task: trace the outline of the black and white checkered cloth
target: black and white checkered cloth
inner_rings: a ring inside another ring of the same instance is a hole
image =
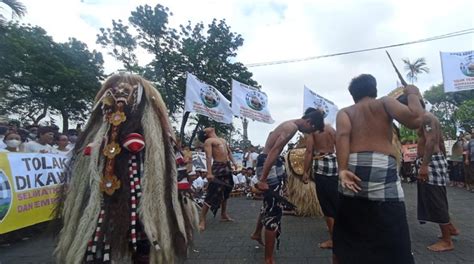
[[[337,163],[337,161],[336,154],[332,153],[327,155],[326,155],[314,160],[313,165],[313,173],[319,175],[334,177],[332,176],[338,176]]]
[[[0,177],[0,199],[7,199],[11,198],[11,188],[7,178],[6,179],[6,175],[1,171],[0,172],[2,175],[2,177]]]
[[[361,152],[357,153],[350,153],[348,162],[349,170],[361,179],[360,186],[362,190],[356,193],[346,188],[342,188],[341,182],[339,184],[339,192],[346,196],[353,197],[357,197],[374,201],[404,201],[404,195],[400,179],[397,172],[397,165],[395,157],[380,153],[374,152]]]
[[[447,161],[445,157],[442,153],[434,153],[431,158],[431,162],[429,163],[428,170],[428,179],[427,183],[431,185],[442,186],[446,186],[448,179],[448,165]],[[417,173],[423,161],[422,156],[416,159]]]
[[[286,175],[285,176],[285,171],[284,164],[281,158],[278,158],[273,165],[270,170],[267,179],[267,184],[270,186],[274,186],[279,185]],[[259,180],[262,176],[263,170],[263,166],[266,160],[267,156],[267,154],[259,154],[257,158],[256,167],[256,174]]]

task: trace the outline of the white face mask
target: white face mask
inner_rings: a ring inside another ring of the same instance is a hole
[[[21,143],[21,141],[19,140],[6,140],[5,142],[7,146],[7,147],[12,148],[17,148]]]

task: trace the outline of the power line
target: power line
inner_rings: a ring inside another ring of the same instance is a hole
[[[426,38],[413,41],[395,44],[364,49],[342,52],[329,54],[309,57],[296,59],[291,59],[274,61],[254,63],[247,64],[244,66],[251,67],[258,67],[263,66],[283,64],[299,62],[313,60],[321,58],[331,57],[364,52],[376,50],[396,47],[414,44],[442,39],[460,36],[463,35],[470,34],[474,33],[474,28],[467,29],[440,35]]]

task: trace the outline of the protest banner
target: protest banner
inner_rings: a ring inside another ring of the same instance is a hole
[[[417,144],[406,144],[402,146],[403,162],[413,162],[416,160],[417,156]]]
[[[65,155],[57,154],[23,153],[0,153],[0,235],[5,233],[52,219],[52,212],[54,207],[57,202],[57,194],[62,184],[66,181],[67,177],[66,173],[67,169],[68,159]]]

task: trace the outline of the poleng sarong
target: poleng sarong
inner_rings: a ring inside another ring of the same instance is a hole
[[[234,183],[233,181],[232,170],[229,162],[220,162],[214,161],[212,165],[212,172],[215,178],[226,184],[226,185],[211,181],[208,186],[207,193],[205,199],[205,203],[209,206],[211,211],[215,216],[223,201],[229,198],[229,196],[233,188]]]
[[[362,180],[361,184],[362,190],[356,194],[349,190],[340,188],[340,203],[335,220],[333,240],[334,244],[333,251],[340,263],[379,263],[410,264],[415,262],[411,252],[410,236],[406,216],[406,212],[403,193],[397,173],[397,164],[395,158],[381,153],[369,152],[361,152],[359,153],[351,153],[349,159],[349,169]]]
[[[447,224],[450,222],[447,196],[446,184],[448,176],[448,164],[443,154],[441,153],[434,153],[428,166],[428,178],[427,182],[417,182],[417,217],[420,223],[431,222],[439,224]],[[418,158],[416,162],[417,170],[418,171],[422,163],[422,158]]]
[[[283,212],[282,205],[278,200],[273,193],[277,193],[281,196],[283,195],[282,188],[282,181],[284,176],[284,172],[283,161],[279,158],[272,167],[269,174],[267,179],[267,183],[269,186],[269,190],[265,191],[263,195],[264,195],[263,204],[260,213],[261,218],[261,222],[266,230],[276,231],[277,248],[278,250],[280,242],[279,238],[281,234],[281,220]],[[262,176],[263,166],[267,157],[267,154],[260,154],[257,158],[257,163],[256,167],[257,177],[259,180]]]

